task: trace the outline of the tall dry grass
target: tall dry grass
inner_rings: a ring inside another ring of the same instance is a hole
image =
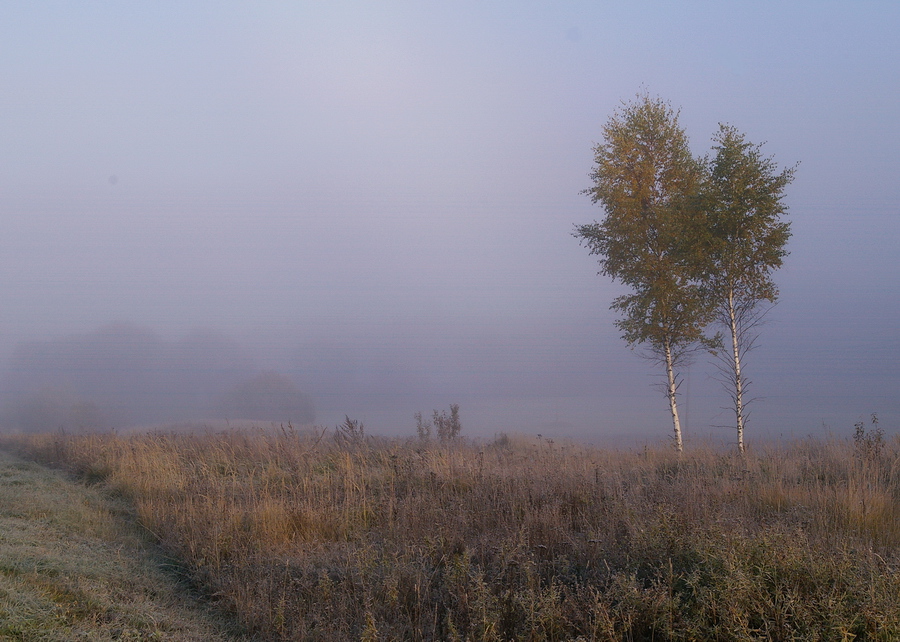
[[[744,457],[701,448],[680,456],[664,448],[625,452],[521,438],[502,438],[488,445],[368,439],[362,444],[283,432],[248,431],[198,435],[48,435],[18,441],[18,448],[43,461],[65,465],[88,480],[99,481],[133,501],[146,528],[187,565],[196,582],[262,635],[283,640],[593,640],[900,639],[900,445],[863,432],[855,441],[811,440],[765,449]]]

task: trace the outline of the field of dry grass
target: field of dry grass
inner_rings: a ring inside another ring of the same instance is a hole
[[[258,634],[277,640],[900,640],[900,442],[863,428],[855,440],[810,440],[752,452],[745,458],[711,449],[696,449],[679,456],[665,448],[622,451],[514,437],[483,444],[319,437],[288,431],[237,431],[212,434],[54,435],[7,439],[3,445],[40,461],[60,465],[132,502],[141,523],[190,570],[194,582]]]

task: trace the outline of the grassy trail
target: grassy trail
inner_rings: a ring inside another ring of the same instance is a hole
[[[240,639],[167,570],[155,547],[136,524],[127,504],[116,500],[99,490],[70,480],[65,475],[0,451],[0,640],[54,641],[89,640],[231,640]]]

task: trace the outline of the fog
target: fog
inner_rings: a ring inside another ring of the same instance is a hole
[[[581,439],[666,438],[670,430],[657,367],[643,360],[619,339],[608,305],[623,290],[597,274],[597,264],[572,236],[574,225],[603,217],[584,195],[594,146],[612,110],[644,89],[678,106],[696,154],[706,153],[719,121],[733,123],[783,166],[801,163],[787,199],[794,231],[785,265],[775,276],[782,295],[747,362],[753,402],[747,438],[852,432],[852,423],[877,412],[888,432],[898,428],[900,268],[900,157],[899,8],[890,2],[850,6],[804,2],[768,7],[749,2],[608,5],[584,2],[550,5],[461,3],[440,8],[395,1],[378,6],[343,1],[320,6],[225,3],[212,8],[164,2],[126,5],[45,3],[0,8],[0,334],[0,421],[29,430],[94,425],[105,428],[236,419],[333,425],[349,414],[377,434],[414,434],[413,414],[460,404],[464,435],[518,431]],[[686,437],[730,438],[727,399],[703,356],[682,373]]]
[[[269,371],[258,372],[245,351],[232,341],[211,332],[195,331],[175,341],[165,341],[148,329],[125,324],[113,324],[94,332],[51,340],[21,343],[13,353],[4,385],[6,400],[2,415],[5,423],[15,428],[33,431],[53,429],[111,429],[124,427],[162,425],[212,419],[243,419],[302,424],[310,424],[316,419],[312,401],[285,375]]]

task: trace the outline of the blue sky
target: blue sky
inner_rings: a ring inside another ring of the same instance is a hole
[[[900,274],[900,73],[900,7],[892,2],[696,2],[298,3],[5,3],[0,10],[0,312],[0,370],[9,365],[20,342],[89,334],[112,322],[132,323],[174,340],[200,327],[242,343],[259,368],[289,372],[316,400],[325,423],[354,412],[378,430],[402,432],[411,413],[459,402],[474,432],[557,430],[577,436],[628,433],[667,436],[666,399],[653,386],[656,370],[633,355],[618,337],[607,305],[621,290],[596,273],[596,263],[571,235],[574,226],[603,216],[582,194],[602,125],[621,102],[646,89],[677,106],[696,153],[705,154],[719,122],[734,124],[783,166],[801,163],[787,197],[794,234],[785,267],[775,276],[783,294],[747,366],[758,400],[748,430],[777,435],[849,430],[855,420],[877,411],[888,430],[898,424]],[[711,379],[714,369],[702,358],[685,373],[689,432],[727,436],[726,399]]]

